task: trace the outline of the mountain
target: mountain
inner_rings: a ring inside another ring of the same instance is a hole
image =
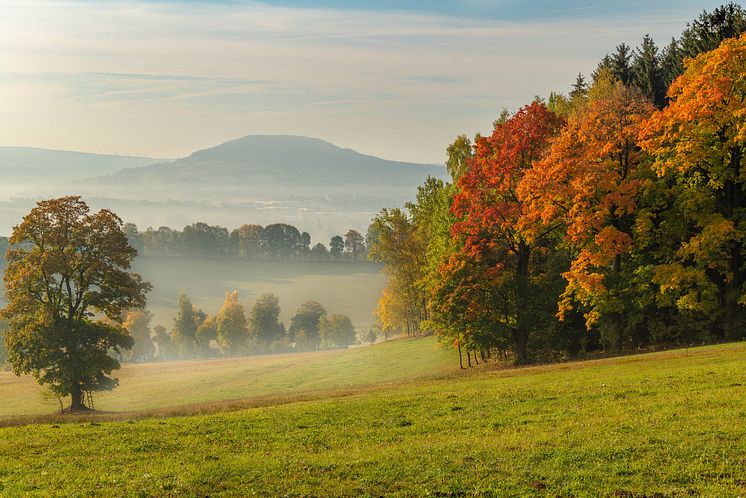
[[[149,158],[116,156],[0,146],[0,234],[7,234],[33,206],[38,199],[68,195],[82,195],[93,209],[110,208],[125,220],[136,224],[141,228],[164,226],[179,228],[197,221],[234,228],[244,223],[289,223],[312,234],[315,239],[327,243],[331,235],[343,233],[350,227],[365,232],[372,216],[382,208],[400,206],[415,197],[417,187],[429,176],[447,178],[445,166],[389,161],[342,148],[319,139],[294,136],[249,136],[199,151],[175,161],[160,161]]]
[[[97,154],[26,147],[16,147],[0,146],[0,176],[5,184],[24,184],[30,182],[65,182],[81,178],[111,174],[122,169],[139,167],[158,162],[158,159],[139,157]]]
[[[314,194],[329,194],[341,187],[347,189],[347,193],[361,194],[373,188],[394,189],[405,188],[411,191],[428,176],[445,177],[445,167],[385,160],[339,147],[319,139],[296,136],[255,135],[233,140],[214,147],[198,151],[187,157],[175,161],[122,170],[102,181],[115,183],[132,182],[148,185],[159,184],[174,184],[198,186],[202,188],[209,186],[219,186],[231,189],[246,189],[264,193],[268,187],[295,190],[299,189]]]

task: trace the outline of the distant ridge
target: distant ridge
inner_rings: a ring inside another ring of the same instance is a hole
[[[179,228],[198,221],[232,227],[247,223],[290,223],[314,235],[320,241],[353,228],[364,232],[380,208],[400,206],[414,198],[418,187],[429,176],[446,179],[447,174],[444,166],[386,160],[336,146],[321,139],[286,135],[251,135],[198,151],[184,158],[166,161],[140,157],[116,156],[20,147],[0,147],[0,233],[9,234],[38,199],[72,195],[82,195],[94,209],[110,208],[123,219],[142,228],[168,226]]]
[[[29,147],[0,146],[0,173],[3,177],[3,181],[13,183],[31,181],[58,181],[105,175],[111,174],[122,169],[139,167],[158,162],[163,160],[146,157],[102,154]]]
[[[410,187],[420,183],[429,175],[443,178],[446,170],[442,166],[385,160],[334,145],[321,139],[288,135],[251,135],[198,151],[187,157],[173,161],[126,169],[114,174],[118,182],[125,179],[145,182],[164,181],[215,185],[225,183],[232,186],[238,181],[304,186],[357,185],[362,187],[379,186],[398,187],[402,181]]]

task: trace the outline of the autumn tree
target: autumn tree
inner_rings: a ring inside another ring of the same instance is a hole
[[[196,350],[196,336],[198,325],[194,307],[189,297],[185,293],[180,292],[177,305],[177,313],[174,322],[172,332],[173,342],[179,353],[184,358],[194,358]]]
[[[426,295],[420,284],[425,273],[426,261],[425,241],[421,239],[411,215],[402,209],[382,209],[374,218],[371,226],[376,235],[369,249],[369,259],[384,264],[384,271],[388,276],[387,286],[379,302],[379,317],[388,331],[403,331],[409,335],[419,333],[420,322],[426,318]]]
[[[517,363],[526,363],[528,359],[528,340],[531,333],[540,322],[533,298],[537,297],[533,280],[542,272],[537,266],[542,251],[548,247],[547,237],[552,233],[553,224],[533,230],[522,227],[523,203],[516,192],[525,172],[544,156],[550,139],[559,131],[561,120],[547,109],[543,103],[536,101],[521,109],[502,123],[497,123],[491,136],[478,138],[475,145],[475,153],[466,172],[458,181],[459,191],[454,198],[453,211],[458,220],[453,227],[453,234],[463,238],[463,253],[478,264],[473,267],[481,273],[479,281],[490,281],[491,285],[481,287],[491,298],[474,301],[485,307],[484,311],[495,319],[493,326],[496,331],[511,335]],[[500,316],[495,315],[493,307],[501,310]]]
[[[146,310],[130,310],[125,313],[123,322],[123,326],[134,340],[134,344],[128,356],[129,360],[134,361],[146,361],[153,358],[155,350],[151,335],[150,323],[152,319],[152,314]]]
[[[217,340],[222,352],[227,355],[235,355],[247,353],[249,334],[246,317],[243,306],[238,302],[238,290],[232,292],[227,292],[224,303],[216,318]]]
[[[674,81],[668,93],[670,105],[652,116],[641,132],[642,146],[654,157],[654,170],[671,188],[671,209],[678,213],[676,224],[681,228],[677,234],[669,234],[671,257],[656,265],[653,280],[659,287],[663,300],[683,311],[692,311],[708,314],[728,338],[743,337],[746,321],[746,118],[746,34],[737,39],[727,39],[719,48],[687,61],[685,72]],[[650,219],[649,226],[660,234],[661,224]]]
[[[638,196],[648,171],[637,143],[637,136],[645,119],[653,113],[653,106],[635,89],[627,86],[607,73],[600,76],[589,94],[589,102],[570,117],[558,137],[554,140],[547,156],[527,173],[519,189],[519,194],[526,205],[529,217],[547,224],[560,222],[566,227],[565,240],[573,255],[571,267],[564,275],[567,285],[560,303],[560,316],[579,304],[584,311],[588,328],[598,324],[601,317],[606,316],[604,324],[609,346],[615,350],[620,344],[623,324],[620,316],[630,304],[626,284],[628,276],[622,273],[632,268],[629,255],[633,247],[633,232]]]
[[[122,326],[122,315],[125,310],[144,308],[146,292],[152,287],[129,269],[137,251],[128,244],[122,221],[112,212],[104,209],[94,214],[80,197],[72,196],[39,202],[13,231],[7,256],[8,262],[4,276],[6,304],[1,317],[9,322],[5,339],[9,362],[15,374],[32,374],[40,384],[48,384],[56,395],[71,397],[70,410],[86,410],[83,393],[113,389],[119,382],[110,374],[121,365],[108,352],[119,354],[133,345],[133,340]]]

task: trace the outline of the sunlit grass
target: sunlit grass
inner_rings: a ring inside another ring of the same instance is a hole
[[[96,394],[95,409],[106,411],[128,412],[261,396],[265,398],[333,389],[346,389],[416,379],[458,370],[457,358],[452,350],[438,348],[433,337],[421,339],[402,339],[354,349],[240,358],[137,364],[125,364],[117,374],[121,385],[112,392]],[[10,372],[0,372],[0,419],[24,415],[38,415],[55,411],[54,402],[44,401],[41,394],[43,390],[31,377],[16,377]]]
[[[531,496],[743,496],[746,492],[746,344],[742,343],[605,360],[529,368],[480,372],[420,382],[342,398],[323,399],[214,415],[89,424],[34,425],[0,430],[0,495],[123,495],[193,496],[300,495],[436,496],[454,495]]]

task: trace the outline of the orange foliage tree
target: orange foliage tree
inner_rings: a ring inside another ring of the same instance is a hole
[[[548,154],[526,174],[517,190],[518,195],[525,206],[526,220],[548,224],[560,222],[565,226],[565,241],[573,255],[570,269],[564,273],[567,285],[560,301],[560,317],[580,303],[589,329],[606,315],[617,315],[626,308],[622,294],[624,280],[621,276],[626,257],[634,247],[633,228],[638,195],[649,175],[645,160],[637,144],[637,136],[645,119],[652,114],[654,108],[639,92],[624,85],[606,74],[600,76],[590,92],[588,100],[570,115],[566,125],[552,144]],[[617,347],[619,331],[607,330],[610,347]],[[618,323],[615,316],[607,321],[610,326]]]
[[[444,275],[464,277],[463,283],[453,287],[449,299],[454,306],[459,299],[471,302],[467,307],[452,306],[451,309],[463,308],[473,324],[489,316],[485,325],[495,333],[511,336],[518,363],[525,363],[528,358],[528,339],[531,331],[538,326],[537,315],[533,307],[535,294],[530,291],[541,272],[535,264],[541,256],[552,227],[542,227],[529,233],[522,229],[523,204],[517,194],[517,188],[523,176],[543,155],[551,138],[560,128],[562,121],[539,101],[519,109],[515,115],[497,122],[491,136],[477,138],[473,157],[469,159],[467,169],[459,179],[452,209],[457,219],[452,231],[454,237],[462,239],[462,257],[450,257],[441,269]],[[470,272],[463,272],[463,268],[471,268]],[[472,261],[464,261],[464,256]]]
[[[728,337],[741,336],[746,325],[744,310],[746,303],[746,169],[744,165],[746,156],[746,35],[723,42],[718,48],[687,61],[685,72],[673,82],[668,93],[670,105],[650,118],[641,131],[641,145],[654,159],[654,170],[672,189],[673,208],[679,212],[680,236],[671,242],[671,257],[656,266],[653,279],[660,288],[662,298],[684,311],[693,311],[713,315]]]

